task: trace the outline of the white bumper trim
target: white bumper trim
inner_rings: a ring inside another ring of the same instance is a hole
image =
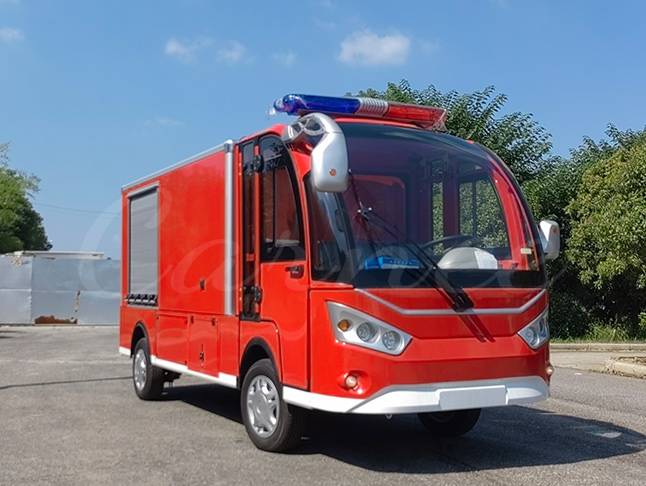
[[[308,409],[314,409],[340,413],[389,414],[417,413],[491,407],[532,403],[544,400],[549,397],[549,387],[543,379],[537,376],[463,382],[453,382],[416,385],[400,385],[388,387],[368,398],[353,398],[337,397],[309,392],[285,386],[283,390],[283,399],[288,403]]]

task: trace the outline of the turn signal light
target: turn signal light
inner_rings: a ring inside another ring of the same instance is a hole
[[[339,321],[337,325],[337,326],[341,331],[346,332],[350,327],[350,322],[346,319],[342,319],[344,320]]]

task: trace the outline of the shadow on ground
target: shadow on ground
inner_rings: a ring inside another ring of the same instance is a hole
[[[0,327],[0,339],[5,339],[14,337],[18,337],[21,334],[25,334],[19,331],[7,329],[1,329]]]
[[[315,412],[310,413],[307,431],[301,443],[291,454],[299,455],[322,454],[353,465],[374,471],[408,473],[443,473],[576,463],[636,453],[646,449],[646,436],[610,423],[557,414],[527,407],[514,406],[484,410],[476,427],[464,437],[447,439],[431,436],[414,415],[395,416],[390,420],[383,416],[344,415]],[[165,400],[178,400],[240,423],[239,392],[214,385],[197,385],[171,388],[164,395]]]

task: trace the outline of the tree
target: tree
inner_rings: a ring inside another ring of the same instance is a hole
[[[572,219],[572,228],[566,255],[569,262],[575,267],[581,282],[592,291],[597,299],[596,311],[606,319],[617,322],[625,321],[633,335],[637,330],[639,314],[646,305],[646,132],[620,132],[611,127],[610,132],[616,144],[588,144],[588,153],[601,157],[596,163],[592,163],[583,174],[578,192],[567,208],[567,213]]]
[[[622,132],[610,123],[606,132],[609,139],[596,142],[589,137],[584,137],[582,143],[577,149],[571,150],[571,158],[550,157],[533,178],[521,185],[536,219],[552,219],[559,223],[561,231],[561,257],[548,263],[548,273],[551,278],[551,299],[550,312],[553,335],[564,338],[580,337],[590,330],[592,322],[602,320],[607,324],[608,317],[598,312],[598,305],[602,297],[596,289],[581,282],[577,265],[567,258],[573,221],[566,208],[575,198],[581,186],[584,173],[596,164],[610,157],[620,149],[629,149],[639,137],[639,133],[629,130]]]
[[[41,216],[34,210],[30,198],[38,189],[39,181],[37,177],[10,168],[7,154],[9,143],[0,144],[0,254],[20,250],[41,250],[48,249],[49,245],[43,225]]]
[[[544,164],[546,156],[551,149],[550,135],[532,119],[531,114],[517,112],[499,117],[495,117],[507,100],[507,96],[503,94],[494,95],[495,88],[490,86],[481,91],[461,95],[455,91],[441,93],[433,84],[421,91],[412,89],[407,80],[402,80],[399,84],[389,83],[386,90],[381,92],[370,88],[359,92],[357,96],[371,97],[396,102],[440,107],[447,110],[447,132],[462,138],[476,141],[484,145],[499,155],[511,169],[520,183],[532,179]]]

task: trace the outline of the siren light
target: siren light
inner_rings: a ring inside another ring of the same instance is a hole
[[[413,122],[423,127],[438,130],[445,130],[446,110],[440,108],[388,102],[383,100],[359,97],[333,97],[296,94],[288,94],[274,103],[273,108],[276,112],[280,112],[292,115],[302,115],[314,112],[320,112],[330,114],[363,116]]]

